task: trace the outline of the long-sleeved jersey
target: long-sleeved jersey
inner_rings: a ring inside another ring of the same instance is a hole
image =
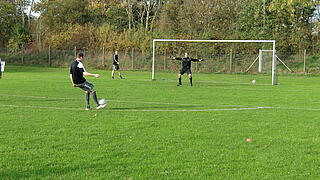
[[[199,59],[195,59],[188,57],[181,58],[177,57],[173,58],[176,60],[183,61],[181,62],[182,68],[183,69],[190,69],[191,67],[191,62],[194,61],[202,61]]]

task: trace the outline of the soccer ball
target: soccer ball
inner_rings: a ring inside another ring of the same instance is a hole
[[[252,84],[255,84],[256,82],[256,80],[252,80]]]
[[[99,100],[99,105],[103,105],[107,103],[106,100],[107,99],[102,98],[104,99]]]

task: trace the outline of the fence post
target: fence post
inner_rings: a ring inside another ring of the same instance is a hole
[[[131,55],[131,59],[132,57],[131,62],[131,69],[134,70],[134,48],[132,48]]]
[[[102,53],[103,53],[102,57],[103,55],[102,60],[102,67],[106,66],[105,65],[105,47],[103,45]]]
[[[230,64],[229,69],[230,73],[232,73],[232,62],[233,50],[232,49],[231,48],[230,53],[229,66]]]
[[[304,73],[306,73],[306,49],[304,49]]]
[[[196,61],[196,72],[198,72],[198,61]],[[198,59],[198,54],[196,50],[196,59]]]
[[[51,66],[51,46],[49,45],[48,58],[48,62],[50,68]]]
[[[77,53],[77,49],[75,45],[74,50],[74,54],[76,59]]]
[[[167,49],[165,49],[164,63],[164,72],[166,69],[166,65],[167,53]]]
[[[24,64],[24,45],[22,45],[21,54],[21,63]]]

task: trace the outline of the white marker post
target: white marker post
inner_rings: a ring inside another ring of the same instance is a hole
[[[0,70],[0,78],[2,78],[2,74],[4,71],[5,67],[5,63],[3,60],[2,62],[0,57],[0,67],[1,67]]]

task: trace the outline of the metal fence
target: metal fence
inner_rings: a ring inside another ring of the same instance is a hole
[[[8,65],[38,65],[54,67],[68,67],[74,58],[77,52],[83,52],[85,55],[85,65],[89,67],[108,69],[112,68],[113,51],[105,50],[80,50],[75,47],[73,50],[57,50],[49,48],[41,51],[37,50],[27,49],[23,51],[15,52],[10,52],[6,49],[0,49],[0,56],[2,60],[7,62]],[[223,54],[203,53],[200,55],[196,52],[191,52],[188,54],[192,57],[206,59],[206,61],[199,63],[193,63],[193,71],[204,72],[220,72],[224,73],[245,72],[246,70],[258,55],[258,51],[256,54],[243,54],[230,49]],[[286,65],[291,68],[293,73],[316,73],[320,72],[320,56],[309,53],[308,50],[303,50],[295,55],[286,55],[278,54],[279,58],[283,60]],[[125,50],[118,50],[120,65],[123,70],[146,70],[150,71],[152,66],[152,52],[146,53],[132,49]],[[156,55],[155,66],[156,71],[177,71],[180,67],[180,63],[171,59],[169,54],[167,50],[159,50]],[[278,72],[289,73],[285,67],[280,63],[278,63]],[[258,70],[257,65],[253,65],[253,71]],[[266,71],[268,71],[268,65],[266,65]]]
[[[85,56],[85,62],[86,66],[97,68],[107,68],[111,69],[113,60],[113,51],[101,50],[83,50],[79,49],[67,50],[55,50],[49,48],[49,49],[38,51],[40,50],[27,50],[16,52],[10,52],[6,49],[0,49],[0,57],[10,65],[40,65],[54,67],[68,67],[75,58],[77,52],[83,52]],[[129,50],[118,51],[119,57],[119,61],[122,69],[127,70],[150,70],[152,62],[151,61],[152,54],[148,53],[144,53],[133,49],[127,49]]]

